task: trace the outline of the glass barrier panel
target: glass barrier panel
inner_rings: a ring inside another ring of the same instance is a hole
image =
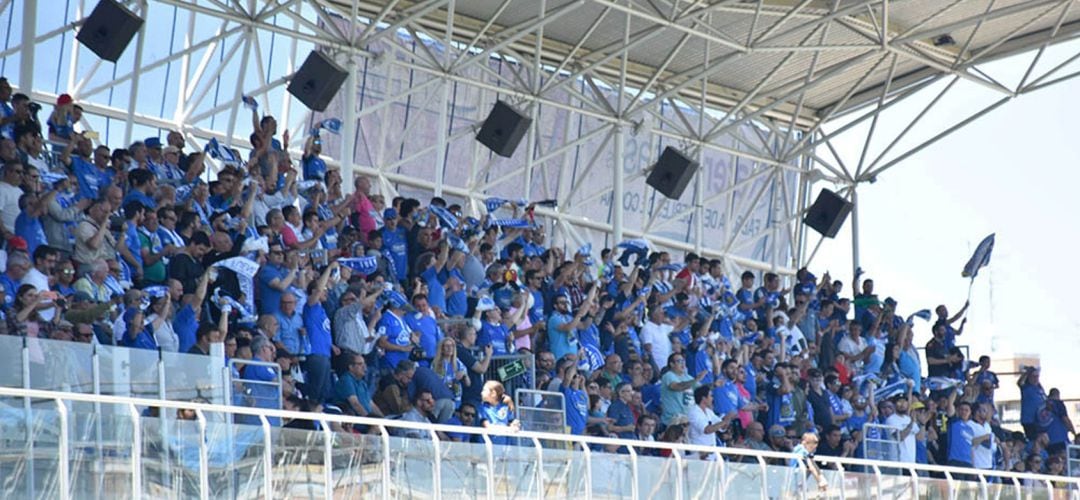
[[[30,388],[35,389],[93,394],[93,375],[92,362],[93,348],[92,344],[42,339],[27,339],[30,362]]]
[[[713,499],[719,499],[725,488],[725,478],[729,477],[724,470],[729,466],[727,461],[732,460],[732,456],[723,456],[724,463],[712,460],[702,460],[694,456],[684,457],[682,474],[683,482],[683,498],[695,498],[704,500]],[[675,477],[664,486],[671,493],[665,493],[663,498],[676,498],[676,488]],[[673,470],[675,466],[674,458],[658,458],[650,457],[645,463],[651,463],[655,460],[664,460],[671,462],[663,466]],[[656,467],[655,465],[650,465],[645,468]]]
[[[724,480],[724,498],[742,498],[759,497],[762,484],[762,469],[756,457],[740,456],[726,456]]]
[[[223,374],[224,366],[215,366],[212,357],[194,354],[166,352],[161,352],[161,358],[164,363],[165,373],[165,398],[169,400],[188,401],[199,399],[208,402],[220,404],[223,402]]]
[[[525,498],[537,496],[537,474],[536,470],[537,462],[536,451],[531,442],[523,439],[519,444],[501,446],[496,443],[493,447],[495,471],[495,496],[499,498]],[[510,438],[510,443],[517,443],[518,440]]]
[[[323,497],[325,492],[324,469],[323,436],[319,433],[303,429],[281,428],[275,429],[272,435],[273,451],[273,497],[280,498],[306,497],[308,498]]]
[[[665,458],[638,454],[638,490],[641,498],[648,498],[659,500],[676,498],[676,485],[680,473],[684,473],[685,469],[680,470],[675,458]],[[702,474],[693,479],[697,482],[708,483],[714,486],[718,483]],[[691,461],[701,461],[689,457],[684,463]]]
[[[333,470],[334,498],[372,498],[382,493],[382,439],[376,434],[356,434],[338,429],[335,433],[335,438],[332,458]]]
[[[398,499],[430,498],[434,491],[434,447],[429,439],[415,439],[393,436],[390,439],[390,497]]]
[[[159,356],[156,350],[134,349],[111,346],[99,346],[98,354],[101,377],[100,385],[102,394],[160,399],[157,365]]]
[[[70,414],[69,436],[71,491],[74,498],[110,498],[123,499],[132,497],[132,466],[133,426],[129,415],[119,413],[111,415],[85,414]]]
[[[584,453],[579,450],[572,451],[562,446],[570,443],[560,442],[555,442],[556,448],[543,448],[543,485],[545,498],[569,498],[573,489],[580,486],[581,482],[578,478],[584,473]]]

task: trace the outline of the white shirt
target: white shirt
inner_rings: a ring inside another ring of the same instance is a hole
[[[689,436],[688,440],[690,444],[709,446],[716,446],[717,442],[715,433],[705,433],[705,428],[721,420],[714,412],[711,408],[702,409],[699,404],[695,404],[690,407],[688,412],[689,426]]]
[[[672,351],[672,345],[668,335],[673,329],[672,325],[664,323],[658,324],[648,320],[642,329],[641,334],[641,340],[643,345],[651,344],[651,352],[654,360],[659,367],[666,365],[668,358]]]
[[[18,187],[4,182],[0,182],[0,220],[8,232],[14,233],[15,221],[20,212],[19,205],[19,199],[24,192]]]
[[[988,440],[981,444],[974,447],[973,452],[973,466],[978,469],[994,469],[994,464],[993,455],[995,444],[995,439],[990,425],[988,421],[980,424],[973,420],[967,423],[974,430],[973,438],[977,438],[985,435],[989,435]]]
[[[907,463],[916,463],[916,434],[919,430],[919,425],[913,424],[910,432],[904,440],[900,442],[899,449],[899,461]],[[906,429],[911,421],[911,416],[894,413],[885,420],[885,425],[897,428],[901,432]]]
[[[48,283],[48,277],[33,267],[26,273],[19,286],[29,284],[34,286],[39,293],[50,290]],[[46,321],[51,321],[56,313],[56,307],[39,310],[39,315]],[[50,299],[44,303],[53,303]]]
[[[159,327],[153,329],[153,333],[156,343],[163,352],[179,352],[179,342],[178,335],[176,334],[170,321],[166,318]],[[158,318],[158,314],[152,314],[146,320],[152,323]]]
[[[856,356],[866,349],[867,345],[866,340],[860,336],[855,341],[851,338],[850,334],[846,334],[839,343],[838,348],[839,351],[844,353],[850,358]]]

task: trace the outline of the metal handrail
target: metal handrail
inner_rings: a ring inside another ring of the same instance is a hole
[[[117,396],[94,395],[13,388],[0,388],[0,396],[23,398],[51,399],[61,406],[66,406],[65,401],[92,402],[126,406],[130,408],[154,406],[162,408],[195,410],[197,416],[208,412],[303,420],[318,422],[325,429],[330,423],[355,424],[373,426],[384,436],[384,449],[389,449],[387,428],[396,428],[426,431],[425,435],[434,436],[436,431],[480,435],[489,443],[488,436],[522,437],[525,442],[532,441],[536,448],[542,440],[575,443],[584,447],[592,445],[663,449],[685,452],[714,454],[723,462],[726,456],[756,457],[761,464],[766,459],[778,459],[785,462],[798,457],[790,453],[674,443],[649,442],[602,437],[582,436],[493,428],[477,428],[440,424],[429,424],[396,420],[241,407]],[[817,462],[840,464],[845,470],[857,465],[873,470],[882,468],[902,469],[913,475],[919,471],[943,473],[948,477],[959,474],[978,478],[980,482],[993,477],[1011,479],[1014,484],[1021,479],[1044,483],[1052,491],[1054,483],[1068,485],[1074,498],[1080,494],[1080,478],[964,468],[958,467],[875,461],[863,459],[815,456]],[[951,494],[959,481],[951,480],[948,485]],[[141,436],[135,436],[135,446],[140,446]],[[207,446],[206,440],[200,440],[200,446]],[[68,443],[61,443],[60,449],[66,447]],[[384,460],[388,460],[388,455],[384,453]],[[539,457],[543,450],[537,449]],[[66,482],[70,478],[59,478]],[[264,453],[272,453],[269,448]]]

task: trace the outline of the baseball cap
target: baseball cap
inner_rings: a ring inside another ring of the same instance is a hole
[[[383,215],[384,219],[392,219],[397,217],[398,215],[397,211],[393,208],[389,208],[385,208]]]
[[[69,94],[65,93],[58,96],[56,103],[57,106],[68,104],[73,102],[73,97]]]
[[[145,147],[150,148],[161,148],[162,146],[160,139],[157,137],[150,137],[146,139],[145,138],[144,143]]]
[[[21,250],[25,251],[28,250],[28,245],[27,241],[23,238],[18,236],[14,236],[7,240],[8,247],[13,250]]]

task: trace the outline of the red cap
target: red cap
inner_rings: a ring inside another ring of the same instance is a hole
[[[60,95],[57,100],[56,103],[57,106],[61,106],[67,104],[73,103],[73,97],[66,93]]]
[[[24,238],[18,236],[14,236],[7,240],[8,246],[10,249],[17,250],[21,250],[25,251],[28,250],[28,244]]]

